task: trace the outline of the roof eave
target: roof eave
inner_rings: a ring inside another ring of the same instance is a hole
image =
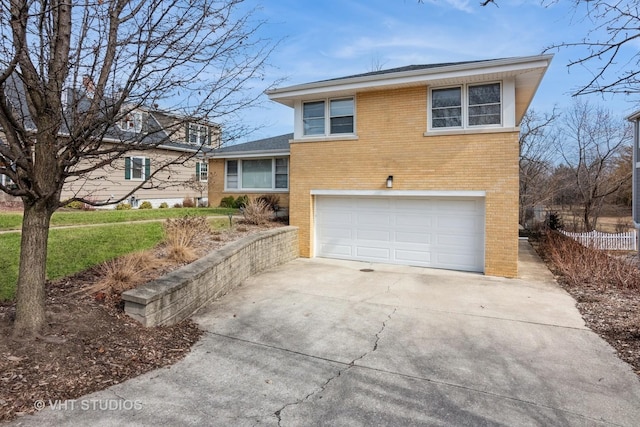
[[[289,156],[291,151],[287,150],[280,150],[260,150],[242,151],[238,151],[218,153],[214,150],[214,151],[210,153],[209,158],[217,158],[221,159],[232,158],[244,158],[251,157],[255,158],[262,157],[266,157]]]
[[[382,89],[390,86],[418,84],[423,84],[431,81],[444,79],[470,77],[477,75],[500,72],[516,72],[529,69],[542,68],[546,70],[551,62],[553,54],[541,55],[476,62],[406,71],[316,82],[275,89],[266,92],[270,99],[288,106],[292,107],[296,99],[333,92],[355,92],[366,89]]]

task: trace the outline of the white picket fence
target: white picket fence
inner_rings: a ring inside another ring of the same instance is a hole
[[[560,230],[562,234],[572,238],[585,246],[605,250],[637,250],[637,230],[633,230],[626,233],[616,233],[616,234],[594,231],[582,233],[567,232]]]

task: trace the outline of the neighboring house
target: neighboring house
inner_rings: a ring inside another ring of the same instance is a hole
[[[633,124],[633,145],[632,190],[632,217],[635,228],[640,229],[640,111],[638,111],[626,118]]]
[[[212,150],[220,146],[220,129],[218,125],[189,122],[188,118],[177,116],[155,109],[136,109],[116,125],[118,130],[130,135],[104,139],[105,144],[118,143],[122,140],[133,139],[136,135],[148,133],[149,142],[155,144],[162,141],[156,148],[132,151],[111,165],[93,172],[74,181],[67,181],[62,194],[63,199],[72,197],[76,194],[83,195],[100,202],[119,199],[151,176],[160,167],[165,168],[153,178],[149,186],[144,185],[125,201],[136,207],[143,201],[150,201],[153,207],[158,207],[164,202],[170,206],[183,202],[184,198],[191,198],[202,204],[207,204],[207,192],[209,175],[206,157]],[[190,159],[172,164],[186,156]]]
[[[210,178],[208,198],[211,206],[218,206],[222,198],[230,196],[237,197],[243,195],[247,195],[253,198],[263,195],[274,194],[279,197],[279,207],[286,211],[289,205],[289,142],[293,137],[293,133],[230,146],[214,150],[209,156],[209,174]]]
[[[299,227],[300,253],[303,257],[324,257],[483,272],[489,275],[512,277],[517,275],[518,245],[518,127],[552,59],[551,54],[529,57],[404,67],[276,89],[268,92],[270,98],[294,109],[294,135],[290,141],[289,188],[290,224]],[[238,151],[226,160],[225,191],[235,184],[243,172],[235,167],[242,158]],[[259,159],[259,150],[250,154],[248,158]],[[270,158],[285,157],[283,152]]]
[[[177,203],[182,203],[185,197],[192,198],[202,204],[207,204],[208,163],[205,158],[208,152],[220,146],[220,127],[216,124],[199,121],[192,121],[188,118],[153,108],[140,107],[134,108],[113,127],[109,128],[102,139],[104,146],[123,145],[133,140],[142,148],[130,152],[106,166],[78,178],[67,180],[61,196],[62,200],[79,197],[102,203],[119,200],[145,181],[145,184],[124,201],[136,207],[143,201],[150,201],[155,208],[164,202],[171,206]],[[19,110],[28,127],[34,127],[24,104],[20,82],[16,78],[7,85],[7,96],[14,107]],[[91,97],[91,82],[84,80],[84,90],[68,90],[67,95],[68,105],[76,105],[81,110]],[[89,166],[91,160],[84,160],[79,167]],[[3,183],[8,181],[8,176],[0,176]],[[0,201],[12,200],[5,194]],[[142,149],[147,144],[155,147],[151,149]],[[63,130],[60,137],[66,138]],[[155,174],[162,167],[166,168]]]

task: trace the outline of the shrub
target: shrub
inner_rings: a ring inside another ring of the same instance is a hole
[[[153,207],[150,201],[144,201],[140,204],[139,209],[152,209]]]
[[[220,202],[220,207],[225,208],[235,208],[235,200],[233,196],[227,196],[223,198],[222,198]]]
[[[574,240],[557,232],[548,232],[544,237],[541,248],[545,257],[546,255],[568,284],[575,287],[592,286],[602,289],[613,287],[623,289],[640,289],[640,270],[638,266],[623,259],[610,256],[604,251],[583,246]]]
[[[84,203],[76,200],[69,203],[65,206],[67,208],[80,210],[84,208]]]
[[[263,195],[258,197],[257,200],[260,200],[264,202],[268,207],[270,209],[274,212],[278,211],[279,205],[279,196],[274,194],[270,194],[268,195]]]
[[[547,217],[546,222],[547,227],[551,230],[557,230],[564,229],[564,226],[561,215],[557,212],[553,211],[548,213]]]
[[[120,203],[116,206],[116,210],[129,210],[131,209],[131,205],[127,203]]]
[[[197,258],[195,250],[199,245],[199,238],[204,235],[208,235],[211,231],[209,223],[205,217],[199,216],[185,216],[185,217],[174,219],[167,219],[164,223],[165,242],[168,252],[167,257],[178,262],[190,262]]]
[[[176,203],[172,206],[175,208],[181,208],[184,206],[180,203]]]
[[[182,206],[186,208],[191,208],[196,207],[196,204],[193,198],[189,197],[186,197],[183,199]]]
[[[243,208],[248,204],[250,199],[249,198],[247,195],[243,195],[241,196],[237,196],[239,197],[235,200],[233,208],[239,209]]]
[[[264,201],[257,198],[249,201],[245,206],[243,211],[243,215],[246,222],[250,224],[262,225],[270,221],[273,216],[273,212],[270,208]]]
[[[159,207],[160,209],[164,209],[168,208],[168,204],[166,202],[162,202]]]

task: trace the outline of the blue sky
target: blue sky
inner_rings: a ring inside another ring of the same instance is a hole
[[[281,41],[270,59],[269,75],[272,80],[287,79],[279,87],[371,71],[377,65],[387,68],[409,65],[535,55],[542,53],[545,47],[565,41],[579,41],[593,25],[572,9],[568,0],[561,0],[545,7],[537,0],[498,0],[499,7],[492,5],[482,7],[479,0],[425,0],[421,4],[414,0],[373,0],[361,1],[339,0],[248,0],[246,6],[257,7],[256,18],[268,21],[259,35]],[[567,69],[568,61],[581,57],[585,51],[575,48],[553,51],[555,56],[531,107],[540,112],[552,111],[554,104],[561,108],[571,105],[571,91],[589,80],[589,70],[578,68]],[[247,139],[256,139],[291,132],[293,128],[293,111],[262,96],[262,106],[245,114],[243,119],[248,125],[261,127]],[[602,103],[622,118],[639,108],[638,99],[631,96],[619,95],[611,97],[591,96],[593,102]],[[640,44],[630,47],[640,49]]]

